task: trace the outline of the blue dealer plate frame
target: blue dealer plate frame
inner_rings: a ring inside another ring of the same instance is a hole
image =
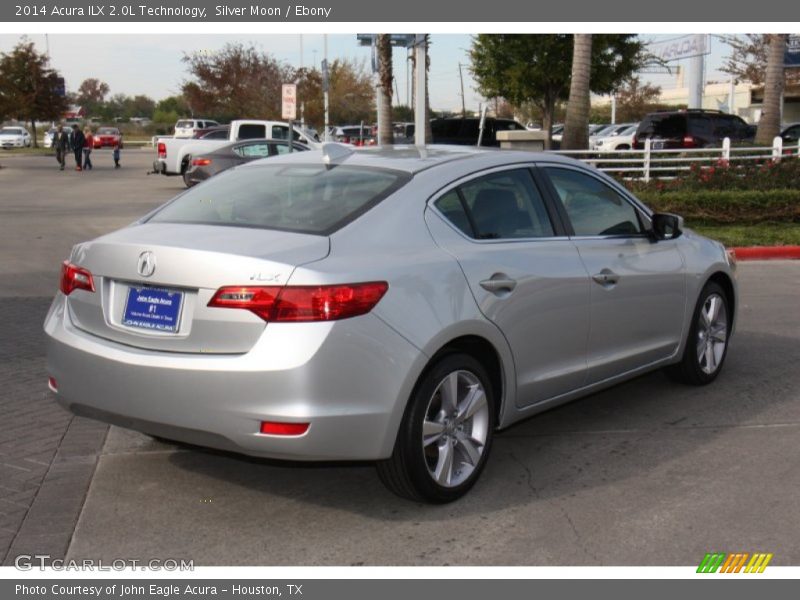
[[[122,325],[139,329],[171,333],[176,333],[179,326],[183,303],[184,292],[164,288],[146,287],[133,287],[128,288],[128,294],[123,314]]]

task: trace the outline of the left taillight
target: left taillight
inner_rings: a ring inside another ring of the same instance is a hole
[[[71,294],[74,290],[79,289],[85,290],[91,292],[95,292],[94,282],[91,272],[86,269],[77,266],[65,260],[62,264],[60,282],[60,291],[66,295]]]
[[[208,158],[196,158],[192,160],[192,165],[195,166],[207,166],[211,164],[212,164],[212,160]]]
[[[386,293],[389,284],[385,282],[363,282],[361,283],[314,286],[288,286],[284,287],[272,286],[228,286],[219,289],[208,303],[208,307],[243,309],[251,311],[267,322],[311,322],[339,320],[359,316],[370,312]]]

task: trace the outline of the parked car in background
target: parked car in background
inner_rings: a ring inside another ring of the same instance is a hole
[[[114,148],[122,144],[122,133],[118,128],[105,126],[103,127],[99,127],[93,137],[94,139],[93,145],[95,149],[106,148]]]
[[[226,139],[159,138],[156,142],[157,157],[153,164],[153,172],[171,176],[178,175],[185,176],[190,166],[193,157],[210,152],[236,141],[251,139],[289,139],[289,123],[281,121],[261,120],[235,120],[228,126]],[[318,144],[310,133],[295,124],[293,128],[293,140],[308,145]]]
[[[194,139],[222,139],[227,140],[229,135],[230,127],[227,125],[219,125],[213,127],[195,130],[192,137]]]
[[[479,137],[480,118],[474,117],[449,117],[432,119],[431,124],[432,140],[433,144],[462,145],[477,145]],[[483,136],[481,140],[481,146],[490,146],[499,147],[500,144],[495,135],[501,131],[525,131],[527,127],[512,119],[485,117]]]
[[[633,149],[644,149],[645,139],[651,139],[651,149],[682,149],[720,147],[724,138],[729,137],[732,143],[753,142],[757,129],[737,116],[714,110],[696,109],[687,110],[663,111],[648,114],[640,123],[633,140]]]
[[[376,137],[373,131],[373,127],[368,125],[347,125],[343,126],[336,126],[331,129],[331,136],[333,141],[345,144],[350,144],[356,146],[374,146],[377,142]]]
[[[192,138],[196,130],[206,129],[212,127],[219,126],[218,122],[213,120],[200,118],[198,119],[192,118],[190,119],[181,119],[176,122],[174,130],[174,137],[179,138]]]
[[[190,187],[230,168],[255,160],[289,153],[289,143],[285,140],[261,139],[233,143],[222,147],[212,152],[193,157],[191,165],[184,178],[186,185]],[[309,146],[295,142],[292,147],[292,151],[297,152],[307,151]]]
[[[42,146],[45,148],[52,148],[53,146],[54,138],[57,132],[57,128],[53,127],[48,129],[43,136],[42,141]]]
[[[638,128],[639,123],[627,123],[615,129],[608,135],[602,135],[602,132],[596,136],[590,137],[590,149],[599,151],[608,152],[620,150],[632,150],[633,138]]]
[[[800,140],[800,123],[794,123],[786,126],[780,134],[781,139],[782,138],[784,145],[789,145],[791,146],[798,145],[798,141]]]
[[[24,127],[14,126],[0,128],[0,147],[5,148],[13,148],[30,147],[32,143],[32,139],[28,131]]]
[[[614,179],[580,162],[553,154],[448,147],[363,149],[332,143],[321,149],[252,162],[212,177],[123,229],[75,246],[62,267],[59,287],[45,321],[49,386],[58,402],[73,413],[169,439],[262,457],[311,461],[376,461],[381,481],[402,497],[441,503],[462,497],[478,479],[490,453],[494,433],[541,411],[662,367],[680,382],[709,385],[721,372],[734,328],[738,302],[734,264],[722,244],[687,230],[678,216],[653,212]],[[506,493],[510,482],[495,472],[487,499]]]
[[[393,134],[395,143],[400,144],[411,144],[415,143],[415,123],[407,122],[393,123]]]

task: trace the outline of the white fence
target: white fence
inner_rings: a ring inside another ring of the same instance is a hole
[[[722,147],[716,148],[678,149],[653,149],[650,138],[645,140],[644,150],[622,150],[606,152],[583,150],[579,151],[561,150],[551,152],[567,155],[598,167],[602,171],[629,179],[640,179],[648,183],[651,179],[674,179],[679,172],[691,170],[693,165],[707,168],[723,161],[731,164],[770,160],[777,161],[787,158],[800,158],[800,145],[784,146],[782,138],[775,136],[772,147],[745,147],[731,146],[730,138],[724,138]]]

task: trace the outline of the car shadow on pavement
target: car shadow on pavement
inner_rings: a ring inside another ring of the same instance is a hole
[[[685,491],[719,469],[715,456],[730,451],[729,461],[736,459],[736,439],[749,439],[749,434],[800,422],[792,367],[800,362],[800,346],[794,338],[741,331],[732,343],[723,374],[709,387],[690,387],[672,382],[661,372],[651,373],[605,391],[537,415],[497,435],[487,467],[477,485],[465,498],[451,505],[429,507],[399,499],[384,489],[370,464],[296,463],[266,460],[184,446],[188,451],[171,453],[169,461],[182,470],[224,482],[226,486],[241,487],[264,497],[281,497],[297,503],[316,504],[381,520],[420,521],[460,518],[469,513],[485,515],[514,506],[555,501],[589,492],[596,488],[629,487],[634,495],[645,488],[667,497]]]

